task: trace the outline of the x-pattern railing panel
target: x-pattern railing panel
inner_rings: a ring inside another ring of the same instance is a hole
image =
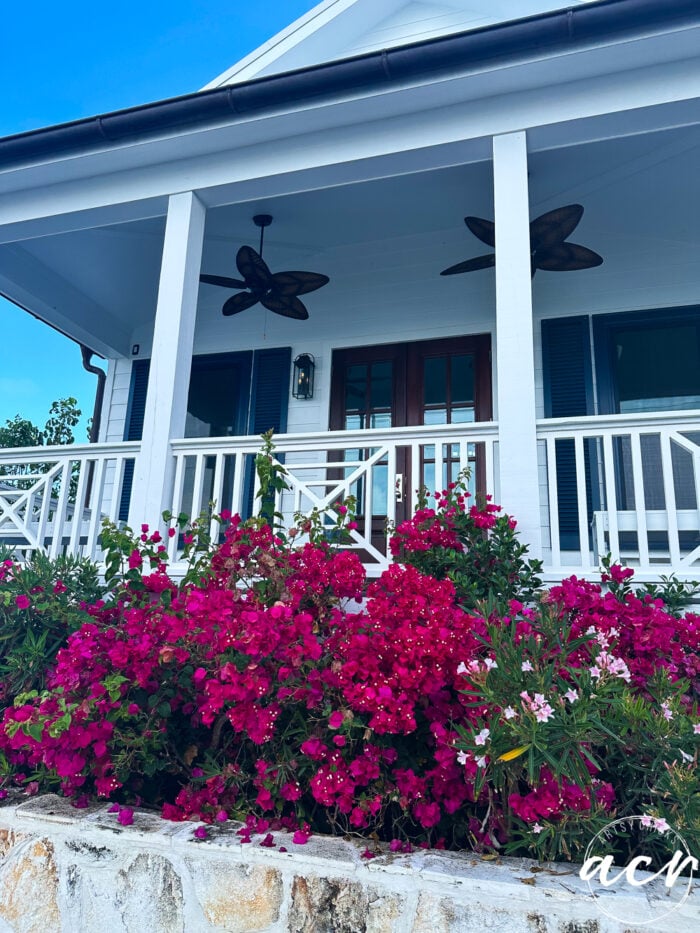
[[[351,532],[350,547],[361,553],[364,561],[375,568],[387,565],[385,527],[396,520],[398,506],[403,504],[396,488],[397,477],[409,512],[413,508],[427,452],[436,476],[444,476],[448,465],[454,470],[474,465],[476,448],[484,451],[484,483],[489,493],[494,491],[494,447],[497,441],[497,427],[493,422],[461,425],[424,426],[379,430],[327,432],[318,434],[280,435],[274,438],[277,463],[286,471],[287,490],[276,495],[275,507],[290,524],[295,513],[309,514],[314,509],[321,511],[353,494],[358,500],[358,528]],[[176,462],[173,512],[193,515],[225,509],[242,514],[247,512],[258,490],[257,480],[254,476],[253,461],[260,449],[260,438],[219,438],[209,440],[195,439],[174,441],[172,447]],[[171,558],[178,559],[178,542],[174,537],[170,542]],[[218,524],[212,520],[211,534],[218,533]],[[404,476],[411,476],[412,487],[409,491]]]
[[[116,520],[125,461],[134,459],[140,446],[135,443],[96,445],[77,445],[0,450],[0,542],[19,553],[44,550],[54,557],[66,551],[96,558],[99,554],[99,533],[103,517]]]

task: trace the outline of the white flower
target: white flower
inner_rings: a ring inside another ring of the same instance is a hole
[[[533,666],[530,661],[527,660],[522,662],[521,669],[524,672],[529,672],[534,670]]]
[[[533,833],[538,834],[542,832],[544,828],[541,824],[537,823],[535,823],[532,827],[532,829]]]
[[[486,658],[483,663],[487,671],[489,671],[498,667],[496,661],[490,658]]]
[[[459,751],[457,755],[457,762],[462,766],[466,765],[468,758],[467,754],[463,751]]]
[[[672,719],[674,714],[671,710],[668,702],[664,701],[661,705],[661,709],[664,717],[668,722]]]
[[[700,734],[700,723],[695,723],[693,727],[694,734]]]
[[[474,737],[475,744],[481,746],[485,745],[488,738],[490,734],[490,730],[487,728],[481,730],[479,734]]]
[[[579,698],[578,692],[573,689],[569,689],[564,695],[565,699],[572,703],[576,702]]]
[[[510,706],[509,706],[504,709],[504,715],[507,720],[514,718],[517,714],[516,710]]]
[[[693,756],[687,753],[680,749],[680,753],[684,761],[688,762],[692,762],[695,758]]]
[[[595,679],[599,678],[601,674],[601,669],[595,665],[589,668],[589,672],[592,678]]]
[[[460,662],[460,663],[457,668],[457,674],[466,674],[467,672],[467,668],[464,662]]]
[[[486,767],[488,761],[487,756],[478,756],[475,760],[478,767],[482,768]]]
[[[546,703],[533,710],[535,714],[535,718],[540,722],[547,722],[554,714],[553,708],[549,704]]]
[[[642,826],[646,828],[650,828],[653,824],[653,817],[646,815],[642,816],[640,821]]]
[[[653,823],[654,828],[662,834],[670,830],[670,826],[664,818],[654,818]]]

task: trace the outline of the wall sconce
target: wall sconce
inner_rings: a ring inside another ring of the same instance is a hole
[[[315,360],[312,354],[304,353],[297,356],[294,363],[292,394],[294,398],[301,399],[309,399],[313,398],[314,385]]]

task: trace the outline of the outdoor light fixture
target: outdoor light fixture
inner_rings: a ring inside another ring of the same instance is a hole
[[[292,393],[293,397],[299,399],[313,399],[314,384],[315,361],[313,355],[304,353],[297,356],[294,362],[293,382]]]

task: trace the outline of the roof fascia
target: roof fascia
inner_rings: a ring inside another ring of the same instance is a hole
[[[85,120],[0,139],[0,167],[57,158],[66,153],[102,150],[129,142],[247,120],[253,115],[311,108],[320,103],[337,101],[349,96],[370,96],[384,90],[435,82],[451,75],[472,74],[486,68],[494,71],[529,58],[550,58],[572,50],[617,44],[632,36],[664,34],[700,24],[700,6],[696,0],[601,0],[597,3],[393,48],[226,87],[154,103]]]

